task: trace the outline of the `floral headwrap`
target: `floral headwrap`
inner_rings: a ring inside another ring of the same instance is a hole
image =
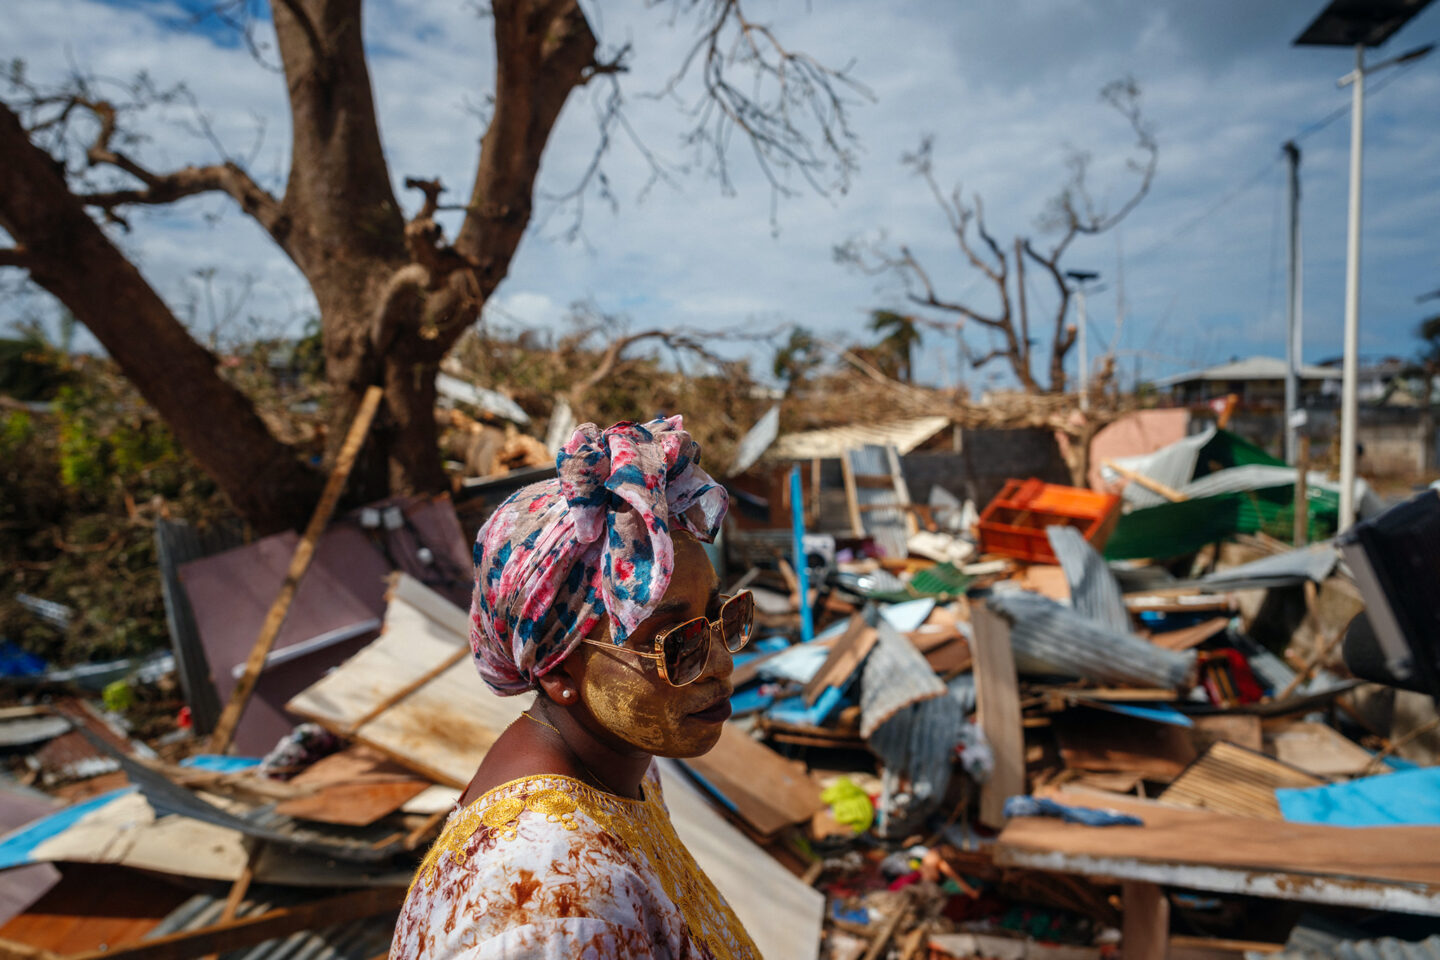
[[[649,615],[667,590],[675,567],[671,530],[679,527],[705,542],[713,541],[729,503],[726,491],[699,467],[700,447],[683,428],[681,416],[646,423],[620,422],[602,432],[589,422],[579,427],[557,457],[557,478],[523,488],[504,502],[480,530],[474,548],[476,582],[472,599],[470,640],[479,673],[489,686],[503,696],[533,690],[536,680],[562,661],[608,613],[612,639],[619,645]]]

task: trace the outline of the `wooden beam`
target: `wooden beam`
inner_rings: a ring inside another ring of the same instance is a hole
[[[1180,502],[1188,499],[1185,495],[1162,483],[1134,470],[1121,466],[1112,459],[1106,459],[1101,463],[1104,467],[1113,471],[1124,478],[1173,502]]]
[[[1003,806],[1008,796],[1026,793],[1023,727],[1018,692],[1018,679],[1010,639],[1009,623],[982,604],[974,604],[971,609],[973,670],[976,690],[978,721],[991,745],[995,760],[994,770],[981,788],[979,822],[996,830],[1004,826]]]
[[[213,953],[224,953],[303,931],[314,930],[399,910],[407,891],[398,887],[367,888],[338,896],[299,905],[272,910],[262,914],[119,946],[67,955],[64,960],[188,960]]]
[[[459,662],[472,655],[471,649],[468,645],[457,648],[454,653],[411,682],[381,699],[364,714],[348,725],[348,736],[352,736],[363,726],[372,721],[399,702],[409,696],[447,671]]]
[[[1162,888],[1156,884],[1140,881],[1125,881],[1122,887],[1123,916],[1122,943],[1125,960],[1166,960],[1169,948],[1169,902]]]
[[[319,538],[329,523],[383,397],[383,389],[372,385],[367,391],[353,420],[310,522],[293,556],[285,579],[269,611],[247,661],[244,672],[237,683],[211,737],[209,751],[223,754],[229,749],[240,719],[257,683],[265,662],[283,625],[300,583],[312,559]]]
[[[851,527],[852,536],[860,537],[865,536],[865,530],[861,519],[859,507],[856,476],[850,458],[850,451],[841,451],[840,459],[842,471],[842,477]]]

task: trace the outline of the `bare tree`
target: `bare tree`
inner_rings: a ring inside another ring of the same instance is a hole
[[[1007,248],[996,239],[985,219],[983,201],[977,193],[967,205],[958,186],[947,195],[940,187],[933,168],[933,138],[925,136],[916,150],[903,156],[902,162],[924,180],[940,208],[968,266],[985,277],[994,293],[994,306],[987,311],[944,295],[907,244],[853,239],[835,248],[836,261],[868,273],[900,276],[909,302],[931,312],[918,318],[931,328],[964,332],[975,327],[988,331],[994,345],[984,353],[973,352],[968,344],[964,345],[965,360],[976,369],[996,359],[1005,359],[1022,388],[1029,393],[1062,392],[1066,389],[1065,359],[1076,338],[1076,329],[1066,323],[1071,291],[1060,262],[1075,238],[1107,232],[1125,218],[1148,193],[1158,166],[1158,145],[1140,107],[1140,89],[1134,80],[1128,78],[1105,85],[1100,98],[1124,117],[1134,134],[1136,155],[1126,164],[1138,182],[1129,197],[1113,211],[1097,206],[1087,185],[1091,156],[1077,150],[1067,158],[1071,176],[1059,193],[1050,200],[1037,222],[1040,231],[1053,239],[1047,244],[1021,234]],[[1034,367],[1036,338],[1032,338],[1024,275],[1027,260],[1042,269],[1056,286],[1057,302],[1049,334],[1049,385],[1043,387]]]
[[[614,134],[628,130],[621,107],[630,47],[603,52],[577,0],[493,0],[486,12],[498,54],[493,97],[473,182],[461,206],[444,206],[441,182],[411,176],[404,184],[424,198],[414,217],[403,217],[382,147],[361,26],[362,0],[275,0],[270,4],[291,122],[291,163],[282,193],[267,191],[236,157],[164,171],[146,167],[133,149],[146,108],[180,95],[80,76],[56,89],[39,88],[17,71],[0,110],[0,224],[14,243],[0,251],[0,267],[21,268],[85,324],[241,512],[264,529],[302,520],[319,487],[319,476],[267,430],[249,398],[216,374],[216,356],[199,344],[113,241],[111,231],[128,227],[126,211],[203,194],[227,195],[307,279],[318,304],[336,424],[348,421],[368,385],[384,386],[385,404],[353,481],[358,496],[444,488],[433,409],[437,366],[503,280],[532,217],[540,157],[571,92],[591,87],[602,104],[600,146],[571,199],[606,188],[601,164]],[[853,168],[853,138],[846,121],[847,94],[861,89],[848,76],[782,44],[768,27],[747,18],[739,0],[670,0],[677,14],[699,19],[701,35],[664,93],[678,98],[686,76],[700,74],[688,144],[703,153],[728,188],[727,147],[736,138],[749,145],[777,195],[806,183],[822,189],[845,181]],[[454,240],[447,239],[435,215],[446,208],[464,213]],[[248,3],[224,0],[220,7],[247,29]]]

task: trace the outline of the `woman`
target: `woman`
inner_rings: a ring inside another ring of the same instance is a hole
[[[749,594],[724,599],[700,542],[714,539],[727,506],[726,492],[698,467],[700,452],[678,416],[645,424],[620,423],[600,433],[591,423],[581,427],[557,458],[557,479],[525,488],[503,503],[476,539],[471,642],[480,675],[501,696],[536,692],[533,704],[493,745],[416,876],[398,923],[391,951],[392,960],[595,957],[760,958],[738,920],[676,836],[662,799],[653,757],[696,757],[713,747],[729,714],[731,655],[748,641],[753,610]]]

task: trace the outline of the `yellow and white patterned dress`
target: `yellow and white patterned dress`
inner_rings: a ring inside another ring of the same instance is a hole
[[[760,960],[760,955],[733,912],[676,835],[662,797],[658,772],[653,763],[643,782],[644,800],[630,800],[599,791],[577,780],[559,776],[531,776],[500,785],[452,815],[418,871],[399,916],[389,960],[467,960],[655,958],[669,960]]]

